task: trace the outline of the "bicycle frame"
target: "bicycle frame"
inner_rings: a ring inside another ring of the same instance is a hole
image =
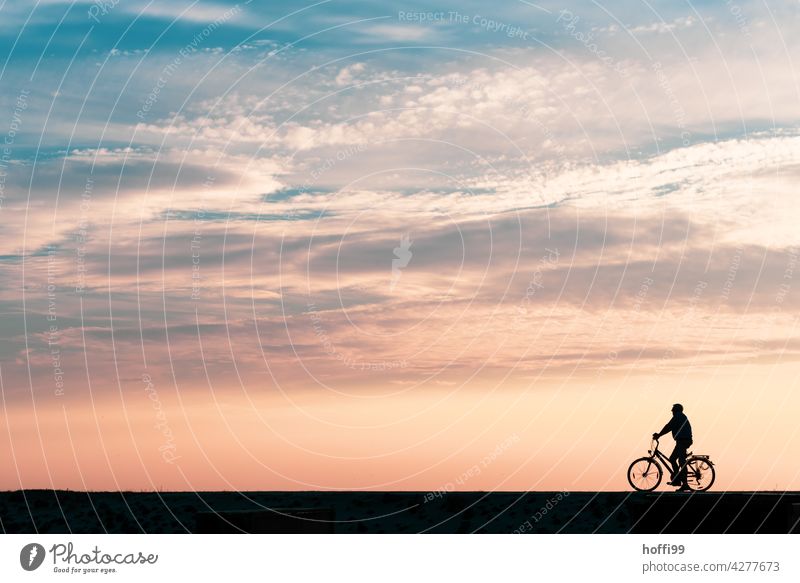
[[[659,440],[655,440],[655,449],[647,450],[656,465],[659,460],[674,479],[674,476],[672,470],[672,464],[667,456],[659,450]],[[687,455],[686,461],[678,470],[678,474],[687,466],[692,457],[691,455]]]

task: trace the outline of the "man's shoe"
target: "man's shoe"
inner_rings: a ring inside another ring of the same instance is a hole
[[[676,488],[676,492],[692,492],[692,489],[687,485],[681,485],[677,490]]]

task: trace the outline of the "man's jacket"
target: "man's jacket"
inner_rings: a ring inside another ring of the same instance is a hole
[[[677,440],[681,439],[686,440],[692,440],[692,430],[688,419],[685,414],[681,413],[673,415],[672,419],[665,425],[661,432],[662,435],[671,432],[673,439]]]

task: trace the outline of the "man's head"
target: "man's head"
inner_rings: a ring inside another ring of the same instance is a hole
[[[683,406],[677,403],[672,406],[671,412],[672,410],[673,415],[679,414],[683,412]]]

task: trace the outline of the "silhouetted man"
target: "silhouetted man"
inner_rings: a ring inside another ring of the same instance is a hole
[[[664,427],[660,432],[652,434],[655,440],[667,433],[671,432],[672,436],[675,441],[675,447],[669,458],[672,465],[672,480],[669,485],[680,486],[676,491],[691,491],[688,485],[685,464],[687,456],[687,450],[693,444],[691,426],[687,417],[683,412],[683,406],[680,404],[674,404],[671,410],[673,417]]]

